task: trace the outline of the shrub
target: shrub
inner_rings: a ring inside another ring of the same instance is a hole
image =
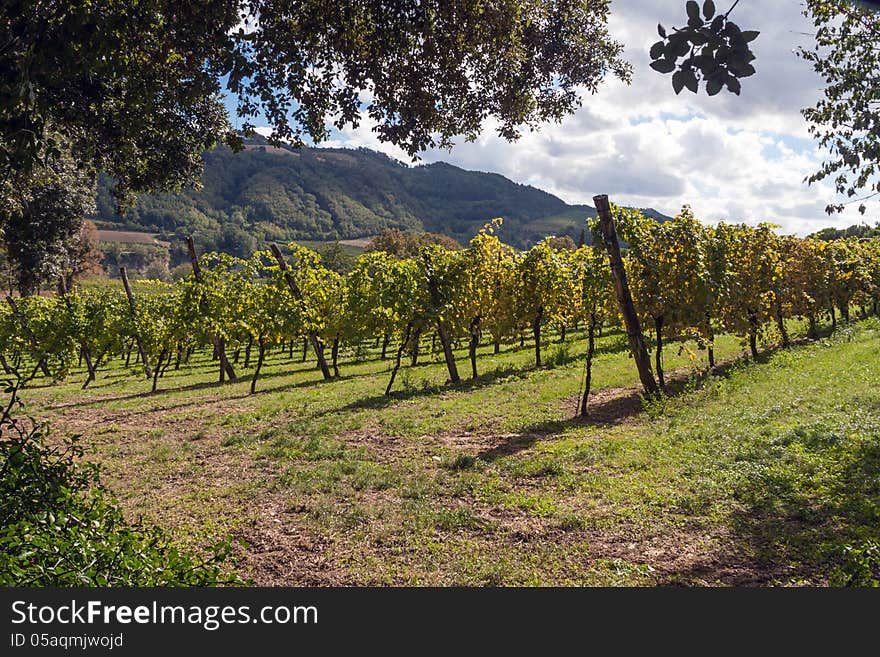
[[[224,542],[211,546],[211,557],[199,558],[186,554],[172,545],[163,531],[127,522],[121,511],[98,480],[98,466],[80,461],[83,451],[75,438],[54,441],[58,446],[47,445],[48,426],[25,416],[17,395],[23,379],[17,377],[6,382],[5,392],[9,397],[0,420],[0,586],[48,586],[205,586],[240,583],[236,577],[224,574],[223,563],[229,556],[230,545]]]

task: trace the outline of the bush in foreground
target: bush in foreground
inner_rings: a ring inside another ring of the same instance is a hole
[[[99,483],[97,465],[80,461],[83,451],[75,438],[64,439],[56,446],[47,445],[48,427],[24,415],[17,393],[23,381],[17,377],[6,382],[5,393],[9,396],[0,419],[0,585],[37,587],[52,586],[128,587],[141,586],[208,586],[239,583],[238,579],[223,572],[222,564],[229,557],[230,544],[222,542],[211,547],[212,556],[202,559],[182,552],[172,545],[163,531],[127,522],[121,511]]]

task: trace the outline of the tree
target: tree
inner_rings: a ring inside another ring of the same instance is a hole
[[[537,244],[516,261],[516,312],[520,322],[531,327],[534,339],[535,353],[535,367],[542,367],[541,348],[542,329],[546,323],[563,319],[572,300],[572,282],[567,273],[562,253],[552,250],[549,239]]]
[[[318,142],[327,136],[326,122],[331,117],[336,128],[360,123],[362,110],[375,122],[378,139],[398,145],[411,155],[431,146],[449,147],[457,134],[473,141],[489,116],[497,119],[499,135],[509,140],[517,138],[523,126],[533,127],[546,120],[558,120],[579,106],[579,87],[594,91],[606,73],[628,80],[631,69],[619,59],[622,46],[610,38],[606,28],[608,0],[570,0],[527,2],[516,0],[483,1],[407,0],[379,3],[363,0],[328,3],[318,0],[290,3],[283,0],[257,0],[247,4],[252,16],[259,16],[251,32],[244,28],[237,32],[228,87],[240,96],[239,114],[253,117],[261,108],[272,122],[276,136],[300,144],[304,135]]]
[[[63,279],[63,290],[71,290],[76,279],[88,275],[100,274],[102,270],[101,262],[103,254],[99,247],[99,241],[97,229],[94,223],[89,220],[85,220],[80,229],[68,242],[61,265],[61,275]]]
[[[171,188],[197,181],[201,168],[201,153],[221,139],[237,145],[218,95],[221,89],[219,79],[229,68],[234,42],[229,33],[239,20],[240,3],[233,0],[182,3],[165,0],[139,0],[135,2],[107,2],[20,0],[3,3],[0,14],[5,36],[0,37],[0,69],[4,72],[0,86],[0,181],[12,183],[67,152],[93,173],[104,169],[116,179],[117,192],[124,198],[130,191]]]
[[[817,29],[815,47],[811,50],[799,49],[800,56],[812,63],[814,69],[826,82],[823,98],[814,106],[803,111],[811,132],[832,156],[818,171],[805,179],[811,183],[831,178],[838,193],[860,202],[880,193],[880,97],[876,94],[880,81],[880,50],[876,47],[880,39],[880,14],[841,0],[807,0],[805,14],[812,19]],[[825,208],[829,214],[843,209],[846,203],[832,203]],[[867,207],[861,202],[858,210],[863,214]],[[867,196],[853,199],[864,190]]]
[[[735,334],[747,337],[750,351],[754,360],[758,360],[757,340],[765,324],[775,318],[775,307],[774,282],[781,274],[781,268],[778,239],[770,224],[763,223],[755,227],[719,223],[715,230],[715,238],[724,244],[719,248],[725,253],[729,271],[727,284],[722,290],[718,304],[724,326]]]
[[[585,376],[582,396],[580,402],[580,417],[587,417],[589,413],[588,405],[592,384],[592,367],[595,350],[595,339],[596,329],[604,320],[617,317],[616,304],[613,285],[608,267],[604,256],[598,248],[582,246],[575,252],[581,264],[583,309],[587,322],[588,348],[585,365]]]
[[[469,354],[473,379],[477,379],[476,352],[483,329],[487,327],[493,336],[497,352],[501,337],[512,325],[512,285],[508,284],[512,271],[513,250],[501,243],[495,232],[502,223],[502,219],[496,218],[485,226],[472,240],[462,255],[463,274],[458,282],[456,293],[456,301],[452,309],[459,329],[463,329],[469,339]]]
[[[15,188],[6,190],[4,201],[0,210],[0,223],[8,256],[16,273],[18,289],[22,295],[34,294],[46,280],[57,282],[59,277],[70,275],[75,268],[76,251],[82,249],[81,236],[83,218],[94,210],[94,186],[86,173],[77,167],[68,156],[53,160],[48,167],[34,172],[27,182]]]
[[[628,242],[628,274],[636,307],[642,316],[642,322],[653,324],[655,331],[655,367],[661,389],[665,384],[662,356],[664,334],[674,338],[688,328],[705,325],[707,313],[708,283],[704,228],[695,218],[689,207],[685,207],[673,220],[661,223],[645,217],[639,212],[622,213],[618,222],[621,238]]]
[[[594,91],[608,73],[628,80],[630,69],[619,57],[623,47],[607,34],[608,0],[461,2],[398,0],[394,2],[247,0],[105,2],[16,0],[0,7],[0,22],[6,30],[0,48],[0,181],[14,171],[29,171],[41,160],[52,159],[63,142],[80,161],[115,176],[119,193],[156,188],[172,188],[197,180],[203,151],[220,139],[238,147],[219,97],[222,82],[238,99],[238,114],[246,118],[264,114],[275,127],[275,138],[301,145],[305,136],[318,143],[327,137],[329,121],[338,127],[358,124],[363,110],[378,123],[379,137],[414,154],[433,145],[449,146],[454,135],[474,139],[488,117],[496,118],[503,137],[514,140],[522,127],[559,119],[579,107],[579,89]]]
[[[414,258],[418,256],[422,247],[434,244],[438,245],[448,250],[461,250],[461,246],[457,241],[446,235],[427,232],[405,232],[395,228],[383,230],[380,234],[372,238],[364,249],[368,252],[377,251],[383,251],[399,258]]]

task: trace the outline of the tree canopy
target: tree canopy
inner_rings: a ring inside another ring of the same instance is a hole
[[[475,139],[488,118],[496,119],[500,135],[514,140],[522,127],[561,118],[580,105],[579,88],[594,90],[608,73],[628,80],[629,68],[619,57],[622,47],[607,34],[608,0],[561,0],[556,2],[405,0],[378,2],[359,0],[329,3],[318,0],[291,3],[283,0],[104,1],[13,0],[0,7],[0,24],[6,28],[0,44],[0,181],[50,158],[67,146],[79,161],[116,178],[119,192],[172,188],[197,181],[203,151],[218,141],[237,144],[219,96],[224,87],[238,97],[238,114],[246,119],[265,114],[275,130],[275,137],[297,144],[325,139],[329,122],[339,127],[358,124],[363,111],[377,122],[379,137],[414,154],[431,145],[449,145],[456,134]]]
[[[801,49],[800,53],[826,81],[823,98],[802,113],[810,124],[810,131],[830,154],[819,170],[806,179],[811,183],[831,178],[838,193],[860,203],[859,210],[863,214],[867,208],[861,201],[880,194],[880,73],[880,14],[862,5],[838,0],[808,0],[805,13],[811,17],[817,29],[815,46],[812,50]],[[832,203],[825,209],[830,213],[842,210],[847,203]]]

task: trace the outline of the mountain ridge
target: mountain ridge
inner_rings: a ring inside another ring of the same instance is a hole
[[[171,242],[192,233],[200,248],[244,255],[270,241],[355,239],[374,235],[387,228],[444,233],[465,244],[491,218],[504,217],[502,239],[516,247],[526,247],[548,235],[568,235],[578,240],[586,218],[597,214],[590,205],[571,205],[540,188],[515,182],[497,173],[470,171],[442,161],[412,166],[370,149],[272,147],[255,138],[238,154],[222,146],[206,153],[201,189],[141,196],[123,217],[116,216],[110,178],[99,178],[97,211],[93,218],[102,229],[145,230]],[[666,216],[649,209],[647,213],[662,219]]]

